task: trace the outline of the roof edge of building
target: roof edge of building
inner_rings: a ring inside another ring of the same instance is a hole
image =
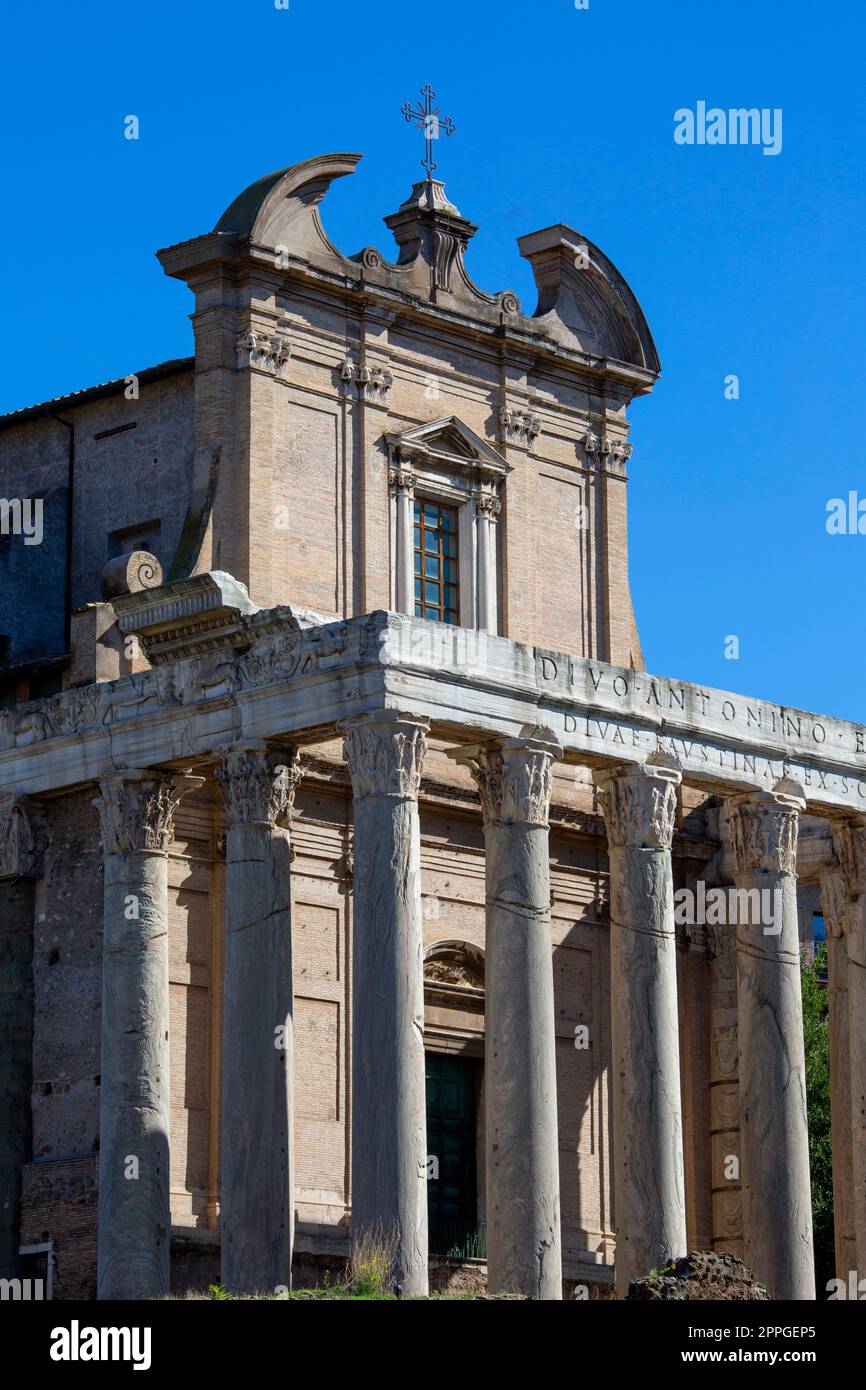
[[[110,395],[124,387],[129,379],[128,375],[72,392],[0,415],[0,431],[34,418],[54,414],[59,411]],[[193,370],[195,358],[190,356],[166,361],[132,374],[140,381],[149,382]]]

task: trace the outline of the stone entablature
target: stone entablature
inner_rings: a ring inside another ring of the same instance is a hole
[[[240,614],[223,625],[213,648],[201,651],[200,612],[195,612],[187,589],[172,613],[167,589],[125,598],[124,627],[148,641],[148,615],[159,615],[156,636],[170,629],[175,653],[192,652],[171,664],[0,712],[0,785],[34,793],[95,780],[115,765],[149,766],[192,758],[242,736],[266,738],[295,735],[307,743],[336,735],[337,721],[375,709],[407,709],[441,727],[466,729],[467,741],[484,732],[517,736],[526,723],[548,726],[563,747],[563,759],[593,767],[644,760],[659,749],[676,757],[686,781],[721,794],[772,788],[785,777],[801,785],[810,811],[866,811],[866,730],[864,726],[493,637],[381,611],[348,621],[314,624],[310,615],[288,607]],[[214,576],[201,576],[184,584],[212,591]]]

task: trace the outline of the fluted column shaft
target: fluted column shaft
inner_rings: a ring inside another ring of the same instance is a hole
[[[426,740],[427,722],[384,711],[345,722],[345,752],[354,793],[354,866],[352,1032],[352,1238],[380,1238],[394,1247],[393,1276],[405,1296],[427,1294],[428,1263],[423,969],[418,798]]]
[[[796,850],[799,813],[805,804],[799,787],[786,781],[770,793],[757,792],[728,801],[728,815],[737,888],[762,894],[762,901],[776,903],[773,923],[751,920],[755,913],[741,912],[737,927],[738,1019],[741,1107],[741,1169],[743,1200],[745,1262],[775,1299],[800,1300],[815,1298],[801,982],[796,890]]]
[[[498,739],[472,749],[458,749],[451,755],[470,767],[481,793],[486,855],[485,1072],[488,1285],[492,1292],[517,1292],[534,1299],[562,1299],[561,1238],[553,973],[550,925],[549,814],[552,761],[562,750],[548,729],[524,729],[519,737]]]
[[[629,1282],[687,1253],[677,991],[671,851],[680,774],[674,760],[661,752],[644,765],[630,764],[596,775],[607,832],[610,873],[610,988],[612,1015],[612,1050],[616,1285],[619,1298],[627,1295]]]
[[[34,995],[32,963],[33,955],[35,879],[42,874],[43,837],[38,810],[28,798],[0,797],[0,1279],[20,1276],[19,1259],[23,1166],[32,1159],[32,1108]]]
[[[248,742],[228,748],[215,769],[226,807],[226,870],[221,1143],[221,1282],[231,1292],[269,1291],[290,1286],[294,1227],[292,1142],[293,1022],[290,843],[288,827],[300,771],[296,749],[269,750],[262,742]]]
[[[104,857],[103,972],[101,1026],[100,1140],[97,1257],[97,1296],[101,1299],[149,1299],[168,1293],[170,1249],[170,1128],[167,850],[172,837],[173,815],[182,788],[160,772],[125,771],[103,778],[98,799]]]

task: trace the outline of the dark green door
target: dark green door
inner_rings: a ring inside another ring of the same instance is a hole
[[[428,1052],[426,1059],[427,1148],[429,1158],[436,1160],[428,1180],[429,1245],[431,1253],[463,1259],[485,1257],[483,1231],[477,1224],[475,1066],[472,1060]]]

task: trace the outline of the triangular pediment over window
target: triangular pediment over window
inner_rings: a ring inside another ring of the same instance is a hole
[[[455,416],[449,416],[411,428],[403,432],[388,435],[388,444],[393,457],[403,463],[415,463],[428,468],[437,466],[450,470],[469,471],[476,476],[502,479],[511,471],[511,467],[500,453]]]

